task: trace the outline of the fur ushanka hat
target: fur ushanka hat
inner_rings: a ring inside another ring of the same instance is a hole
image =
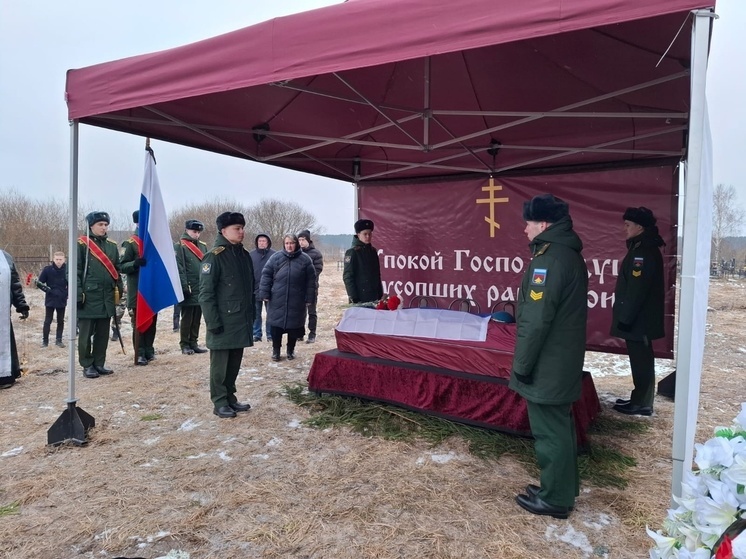
[[[529,202],[524,202],[523,215],[523,220],[528,221],[543,222],[554,223],[569,215],[569,206],[565,201],[550,194],[544,194],[533,197]]]

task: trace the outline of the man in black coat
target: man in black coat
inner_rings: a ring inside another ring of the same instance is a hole
[[[317,305],[319,288],[319,277],[323,270],[323,256],[320,251],[316,249],[311,239],[309,230],[303,230],[297,234],[301,250],[311,258],[316,274],[316,291],[314,303],[307,305],[308,317],[308,328],[309,332],[306,343],[315,343],[318,318],[316,309]]]
[[[43,269],[36,283],[37,287],[45,292],[45,304],[46,312],[43,327],[42,347],[48,347],[51,325],[55,312],[57,317],[56,328],[56,346],[61,348],[65,347],[62,341],[62,335],[64,327],[64,319],[68,296],[68,278],[64,252],[55,252],[53,256],[53,263]]]
[[[615,291],[611,335],[625,339],[629,357],[634,387],[629,399],[618,399],[614,410],[627,415],[652,415],[655,383],[655,367],[652,340],[664,337],[664,285],[663,262],[660,247],[665,245],[656,225],[657,221],[652,211],[644,207],[630,207],[624,212],[623,219],[628,251],[621,265]]]
[[[250,252],[254,273],[255,304],[253,328],[253,341],[258,342],[262,341],[262,307],[267,313],[267,305],[261,298],[257,296],[261,278],[262,270],[269,259],[276,251],[272,248],[272,242],[269,236],[264,233],[260,233],[254,238],[255,249]],[[265,319],[265,328],[268,342],[272,341],[268,319]]]

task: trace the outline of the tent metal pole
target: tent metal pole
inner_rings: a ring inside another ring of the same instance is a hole
[[[711,10],[698,10],[694,12],[694,23],[692,32],[690,130],[688,138],[687,163],[684,185],[683,243],[681,266],[681,288],[678,321],[678,342],[672,458],[672,495],[681,496],[681,484],[685,473],[691,470],[698,414],[701,373],[704,349],[709,275],[712,193],[711,149],[705,96],[706,76],[711,23],[715,13]]]
[[[68,276],[69,293],[68,300],[68,338],[69,360],[68,366],[69,382],[68,402],[76,401],[75,378],[76,365],[77,317],[77,293],[78,287],[77,264],[78,257],[77,244],[78,181],[79,175],[79,123],[76,119],[70,122],[70,180],[69,201]]]

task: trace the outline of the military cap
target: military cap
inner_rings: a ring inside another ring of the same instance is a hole
[[[374,230],[374,225],[373,221],[366,219],[362,219],[355,222],[354,226],[356,234],[364,230]]]
[[[185,229],[192,230],[200,232],[204,230],[204,225],[201,221],[193,219],[185,221]]]
[[[107,212],[99,211],[94,211],[87,214],[86,218],[87,224],[88,222],[89,227],[97,223],[102,221],[107,223],[107,226],[110,222],[110,217]]]

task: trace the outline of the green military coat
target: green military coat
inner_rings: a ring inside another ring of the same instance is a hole
[[[185,232],[181,237],[179,242],[174,244],[177,266],[184,296],[184,300],[180,304],[183,306],[197,306],[200,304],[199,300],[201,267],[202,261],[188,248],[182,242],[189,243],[197,248],[204,256],[207,252],[207,246],[204,242],[193,239]]]
[[[120,296],[123,292],[123,284],[120,272],[119,250],[115,242],[108,239],[106,235],[100,236],[90,235],[90,239],[105,255],[111,262],[116,270],[117,278],[113,277],[107,269],[90,251],[83,241],[78,240],[78,288],[77,293],[78,309],[77,316],[81,319],[96,319],[113,317],[115,313],[115,289],[117,289]]]
[[[552,405],[572,403],[580,397],[586,338],[588,277],[586,264],[581,253],[583,243],[572,228],[572,220],[566,216],[535,237],[530,244],[533,258],[524,275],[519,295],[516,321],[517,325],[516,343],[509,387],[531,402]]]
[[[140,257],[138,245],[134,238],[130,237],[122,243],[123,251],[121,259],[121,272],[127,276],[127,307],[134,310],[136,307],[139,282],[139,266],[136,267],[135,260]],[[138,230],[135,230],[135,236],[138,236]]]
[[[240,244],[232,244],[219,233],[214,248],[206,254],[201,264],[199,301],[207,327],[206,342],[207,347],[212,350],[231,349],[253,346],[253,327],[255,303],[254,292],[254,277],[252,261],[248,251]]]
[[[362,303],[376,301],[383,297],[383,290],[381,278],[379,257],[376,249],[370,244],[366,244],[359,240],[357,236],[353,236],[352,247],[345,252],[344,262],[343,279],[350,303]]]
[[[664,337],[664,302],[665,294],[663,260],[660,248],[664,243],[657,231],[647,230],[627,241],[628,252],[621,265],[615,289],[611,335],[623,339],[636,341],[651,340]]]

